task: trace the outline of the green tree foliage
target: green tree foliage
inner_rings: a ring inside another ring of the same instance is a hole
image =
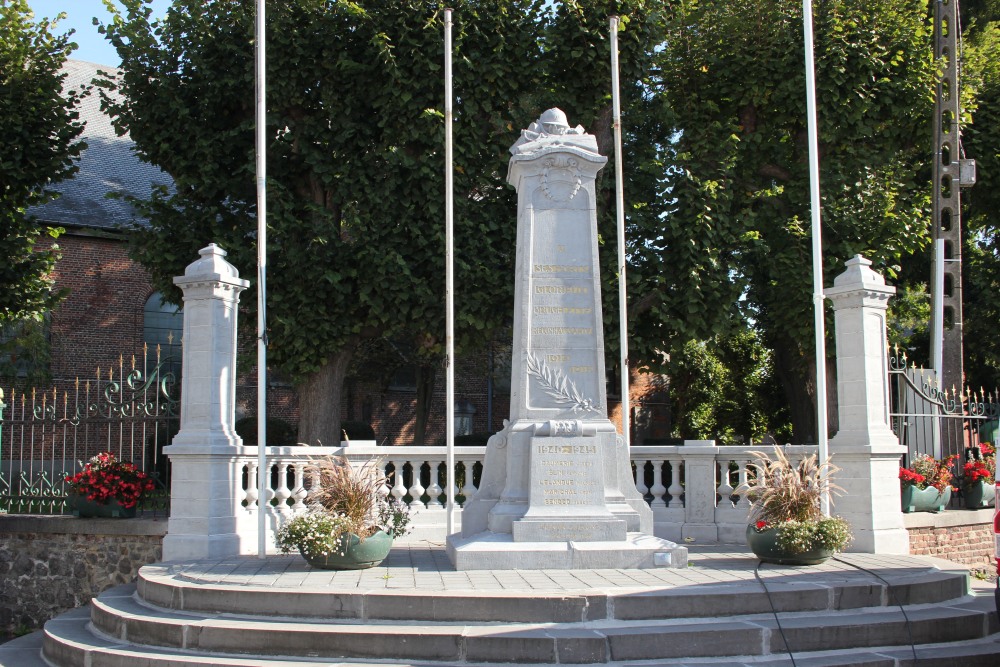
[[[811,285],[811,245],[801,4],[792,0],[762,3],[746,0],[678,3],[660,61],[663,91],[678,119],[677,154],[667,187],[677,202],[664,227],[671,253],[711,254],[719,266],[693,285],[730,292],[713,299],[692,298],[686,307],[694,312],[698,303],[726,302],[734,288],[745,294],[747,308],[774,354],[775,369],[791,408],[796,441],[815,438],[815,393]],[[924,249],[927,243],[928,196],[921,170],[927,161],[933,71],[927,8],[923,0],[836,0],[815,6],[815,25],[824,257],[827,274],[836,275],[850,256],[861,252],[892,278],[901,258]]]
[[[963,19],[966,25],[963,66],[963,83],[966,105],[963,132],[963,144],[966,156],[975,159],[977,164],[977,183],[962,192],[964,245],[963,252],[963,325],[966,380],[973,387],[991,389],[1000,386],[1000,337],[996,335],[1000,314],[1000,197],[1000,68],[1000,3],[993,0],[963,4]]]
[[[686,439],[714,439],[723,444],[738,444],[748,438],[758,442],[770,433],[783,442],[790,436],[787,410],[778,396],[781,391],[774,376],[771,354],[761,342],[759,333],[748,327],[724,336],[720,335],[706,341],[690,341],[669,358],[665,369],[670,378],[669,393],[673,422],[671,436]]]
[[[54,184],[76,173],[75,162],[86,144],[78,140],[83,128],[76,109],[83,91],[63,91],[62,65],[75,46],[69,39],[71,34],[55,34],[56,20],[43,19],[36,21],[26,0],[0,0],[0,327],[12,328],[17,322],[28,318],[38,320],[62,298],[63,294],[53,289],[50,273],[59,255],[58,247],[52,240],[63,231],[26,214],[27,209],[52,200],[58,195],[49,188]]]
[[[269,361],[296,380],[302,412],[300,441],[337,440],[342,382],[357,346],[374,337],[408,341],[420,366],[432,368],[443,348],[443,4],[401,0],[348,2],[300,0],[268,4]],[[594,1],[562,3],[551,11],[537,0],[468,0],[448,4],[455,8],[456,314],[457,347],[480,349],[493,331],[510,323],[514,245],[514,191],[505,183],[507,150],[522,129],[548,106],[561,105],[573,120],[598,133],[610,153],[610,103],[606,16],[618,11],[631,17],[621,51],[631,78],[638,81],[652,51],[647,33],[655,24],[646,8],[660,3]],[[143,158],[160,166],[174,178],[176,191],[159,190],[140,205],[152,226],[133,234],[135,253],[167,294],[173,290],[170,281],[208,240],[220,243],[244,272],[257,263],[254,233],[252,3],[224,0],[211,3],[177,0],[164,20],[153,23],[145,0],[125,0],[102,28],[123,59],[123,74],[102,84],[121,92],[122,102],[104,99],[118,129],[129,132]]]

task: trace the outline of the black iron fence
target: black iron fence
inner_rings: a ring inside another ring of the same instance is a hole
[[[93,378],[55,381],[45,390],[18,388],[16,382],[0,385],[0,510],[12,513],[57,514],[67,513],[65,477],[79,471],[88,460],[100,452],[110,451],[123,461],[130,461],[156,479],[157,491],[145,499],[139,509],[165,515],[169,506],[169,462],[162,452],[179,427],[178,381],[171,369],[174,359],[162,357],[159,345],[153,355],[145,345],[142,352],[128,361],[122,356],[108,368],[98,368]]]

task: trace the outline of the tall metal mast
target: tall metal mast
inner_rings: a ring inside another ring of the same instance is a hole
[[[961,111],[959,89],[960,57],[960,26],[958,0],[936,0],[934,25],[934,57],[941,70],[936,89],[933,129],[934,136],[932,201],[933,205],[933,236],[935,244],[932,287],[931,364],[937,372],[942,389],[961,391],[964,384],[962,331],[963,327],[961,265],[962,244],[960,202],[960,189],[975,184],[975,161],[963,159],[960,132]]]

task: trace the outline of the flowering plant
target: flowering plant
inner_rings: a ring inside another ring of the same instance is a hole
[[[979,449],[979,456],[965,463],[963,467],[963,471],[962,482],[963,486],[969,486],[983,480],[988,485],[994,484],[996,471],[995,462],[995,450],[990,443],[985,442],[980,444]]]
[[[155,487],[153,480],[145,473],[137,469],[133,463],[120,461],[110,452],[102,452],[91,458],[81,471],[65,479],[66,483],[73,492],[101,505],[108,505],[113,499],[123,508],[134,508],[145,493],[153,491]]]
[[[920,489],[925,489],[932,486],[941,493],[950,485],[953,475],[951,469],[958,455],[951,455],[940,461],[926,454],[918,454],[908,468],[900,467],[899,478],[902,487],[915,486]]]
[[[313,460],[306,473],[314,482],[310,497],[311,504],[306,512],[295,516],[283,525],[275,534],[275,545],[285,554],[297,549],[309,558],[336,555],[343,556],[351,534],[363,540],[381,530],[394,538],[407,534],[410,520],[408,505],[382,495],[385,482],[380,460],[373,460],[356,469],[343,456]]]
[[[742,484],[735,493],[746,495],[752,503],[750,515],[754,532],[775,531],[778,546],[793,554],[801,554],[817,547],[838,552],[850,545],[852,538],[849,524],[842,517],[825,517],[821,510],[820,500],[824,487],[835,493],[842,490],[832,482],[832,475],[839,469],[827,461],[820,465],[815,454],[800,461],[798,465],[793,465],[780,447],[775,447],[775,460],[763,452],[749,452],[757,461],[752,464],[756,485]]]

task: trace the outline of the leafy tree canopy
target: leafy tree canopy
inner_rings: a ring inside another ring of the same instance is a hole
[[[86,145],[78,139],[83,129],[76,108],[83,91],[63,91],[62,65],[76,45],[68,40],[71,34],[56,34],[56,20],[36,20],[26,0],[0,0],[0,327],[9,327],[26,318],[38,319],[64,296],[53,289],[50,273],[58,256],[58,247],[45,237],[56,238],[63,231],[26,214],[26,210],[56,198],[50,186],[76,173],[75,162]]]

